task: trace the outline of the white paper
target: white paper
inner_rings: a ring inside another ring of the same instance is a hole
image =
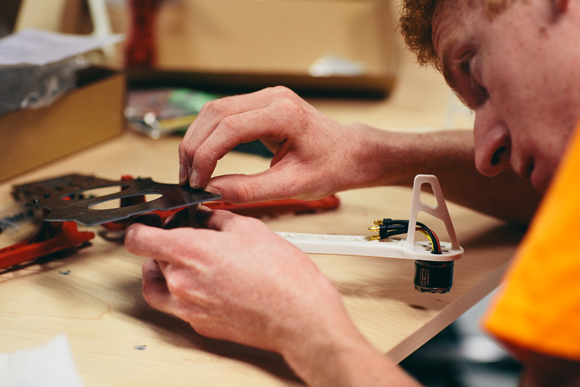
[[[94,50],[103,47],[112,45],[123,40],[123,35],[96,36],[88,35],[72,35],[31,29],[27,29],[20,32],[8,36],[0,40],[0,66],[35,65],[43,65],[55,62]]]
[[[0,353],[0,386],[5,387],[84,387],[76,368],[66,335],[61,334],[45,345],[35,348],[22,350],[10,353]]]

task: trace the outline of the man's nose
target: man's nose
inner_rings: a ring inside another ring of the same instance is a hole
[[[478,171],[485,176],[494,176],[505,170],[510,168],[511,140],[508,129],[504,122],[494,113],[492,106],[488,105],[476,110],[474,130],[475,161]]]

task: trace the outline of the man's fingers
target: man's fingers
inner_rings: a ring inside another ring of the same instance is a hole
[[[291,95],[294,93],[285,88],[279,87],[261,90],[253,93],[231,97],[224,98],[214,101],[205,104],[197,118],[190,126],[179,147],[180,169],[189,177],[192,171],[191,166],[194,155],[199,147],[211,134],[222,120],[227,117],[266,107],[278,96],[285,94]],[[180,183],[186,183],[182,179],[182,173],[180,173]]]
[[[260,139],[263,144],[274,154],[277,152],[280,147],[280,142],[270,140],[266,139]]]
[[[183,227],[187,227],[190,225],[189,218],[190,208],[188,207],[181,210],[167,218],[163,227],[165,229],[171,229]]]
[[[205,207],[201,207],[196,214],[196,220],[198,224],[202,227],[212,230],[221,231],[226,224],[226,223],[230,221],[236,217],[240,217],[241,215],[234,214],[228,211],[220,210],[212,210]]]
[[[192,238],[194,233],[202,230],[197,230],[190,228],[181,228],[170,230],[152,227],[137,223],[129,226],[126,231],[125,238],[125,248],[131,253],[137,255],[171,263],[178,262],[183,254],[184,242]]]
[[[203,318],[207,315],[206,310],[191,300],[183,299],[176,295],[170,292],[165,278],[161,270],[160,265],[155,259],[148,259],[144,264],[142,268],[143,297],[150,306],[169,314],[172,314],[191,323],[196,319]]]
[[[224,175],[215,177],[210,180],[206,189],[213,188],[219,190],[223,196],[223,200],[236,204],[241,204],[265,201],[270,200],[281,200],[294,197],[302,192],[301,185],[296,183],[296,170],[288,168],[282,168],[272,167],[265,171],[249,175]]]
[[[126,229],[125,238],[125,246],[128,251],[133,254],[143,256],[148,256],[152,258],[159,258],[163,255],[163,251],[165,243],[159,243],[160,238],[163,236],[163,240],[167,242],[167,236],[164,235],[165,231],[161,229],[147,226],[139,223],[133,223]]]
[[[190,185],[195,188],[202,188],[206,186],[219,160],[237,145],[263,139],[267,139],[271,143],[285,140],[285,133],[291,130],[292,122],[285,122],[279,116],[275,115],[267,108],[263,108],[226,117],[218,123],[214,130],[210,133],[203,143],[197,147],[191,161],[191,175]]]
[[[153,259],[148,259],[144,264],[142,268],[143,297],[149,305],[153,307],[169,313],[171,308],[170,304],[174,303],[173,298],[168,289],[166,281],[157,262]]]
[[[255,92],[231,97],[227,97],[206,103],[201,110],[196,120],[192,123],[183,139],[184,142],[189,142],[193,143],[197,142],[201,143],[209,134],[218,123],[226,116],[252,110],[261,108],[267,106],[271,100],[271,96],[269,96],[269,88]]]

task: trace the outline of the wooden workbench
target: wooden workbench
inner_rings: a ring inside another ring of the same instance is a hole
[[[0,275],[0,352],[8,352],[41,345],[63,331],[68,336],[77,366],[86,386],[277,386],[302,385],[278,355],[230,343],[207,339],[197,334],[184,322],[150,308],[141,297],[141,266],[144,259],[127,253],[119,240],[111,240],[102,229],[94,228],[98,235],[89,246],[61,259]],[[456,263],[453,290],[445,295],[420,293],[413,289],[414,261],[346,256],[310,255],[313,260],[338,288],[352,318],[363,333],[377,348],[396,361],[400,361],[458,317],[495,287],[521,235],[499,221],[451,204],[449,208],[465,257]],[[119,137],[0,184],[0,209],[11,202],[9,194],[12,185],[75,172],[117,180],[122,173],[151,178],[159,182],[177,183],[179,138],[152,140],[133,133],[127,133]],[[448,92],[436,75],[410,67],[413,71],[402,73],[400,88],[388,101],[313,101],[314,105],[343,122],[366,121],[382,127],[424,127],[427,121],[440,126],[444,119]],[[384,217],[409,218],[411,189],[390,187],[343,192],[339,196],[342,202],[339,210],[317,214],[287,215],[264,220],[273,230],[333,234],[366,235],[373,220]],[[248,154],[231,153],[218,163],[216,174],[233,173],[251,173],[268,168],[269,160]],[[446,234],[442,225],[424,220],[445,240]],[[421,101],[426,115],[417,115],[417,101]],[[411,94],[428,96],[418,100]]]

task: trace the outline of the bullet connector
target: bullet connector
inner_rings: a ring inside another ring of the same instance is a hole
[[[373,240],[379,240],[386,239],[393,235],[397,235],[399,234],[406,233],[407,229],[408,221],[397,220],[393,220],[389,218],[374,220],[374,225],[368,228],[369,231],[378,233],[371,238]]]

